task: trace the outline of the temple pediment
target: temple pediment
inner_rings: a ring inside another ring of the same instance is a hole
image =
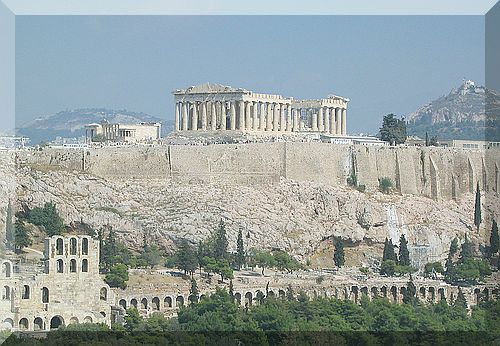
[[[220,84],[214,83],[216,84],[208,83],[205,83],[189,87],[185,89],[179,89],[174,92],[174,94],[189,94],[212,93],[233,93],[235,92],[248,93],[248,90],[241,88],[234,88],[230,86],[225,86]]]

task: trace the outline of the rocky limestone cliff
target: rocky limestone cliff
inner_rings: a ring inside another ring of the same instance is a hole
[[[118,232],[121,239],[133,248],[141,248],[144,236],[171,253],[181,238],[186,238],[194,243],[208,236],[222,218],[227,225],[230,248],[234,249],[238,229],[242,229],[248,247],[285,249],[303,260],[313,257],[318,265],[331,265],[331,239],[337,236],[345,239],[348,265],[367,265],[376,263],[380,258],[385,237],[391,237],[396,244],[401,233],[407,236],[414,265],[422,265],[427,261],[444,260],[452,238],[456,236],[463,240],[466,233],[478,244],[486,244],[491,226],[491,216],[499,210],[500,199],[492,192],[483,196],[484,226],[479,233],[472,231],[474,199],[473,193],[462,195],[458,201],[434,201],[428,198],[406,195],[386,195],[379,193],[362,193],[348,187],[332,186],[309,182],[299,182],[282,178],[277,185],[246,186],[214,183],[201,184],[174,183],[163,180],[104,179],[85,173],[61,171],[39,171],[25,167],[14,173],[13,169],[2,164],[0,184],[3,193],[12,193],[16,187],[17,208],[40,206],[49,201],[55,202],[66,223],[84,222],[97,229],[103,225],[110,225]],[[4,198],[0,207],[4,215],[7,205]],[[0,221],[4,224],[5,215]]]

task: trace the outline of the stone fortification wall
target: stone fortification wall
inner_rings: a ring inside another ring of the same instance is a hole
[[[184,146],[101,148],[81,150],[44,149],[40,151],[19,151],[17,163],[30,165],[35,168],[75,170],[110,179],[145,179],[158,178],[177,183],[201,183],[212,182],[224,184],[272,184],[278,182],[280,177],[301,181],[309,181],[331,185],[345,184],[349,175],[356,174],[359,184],[365,185],[368,191],[377,189],[381,178],[388,177],[393,183],[396,190],[402,193],[426,196],[437,200],[457,198],[464,193],[474,191],[477,181],[483,190],[498,191],[499,180],[500,150],[479,151],[458,149],[403,147],[375,147],[336,145],[325,143],[254,143],[250,144],[229,144],[198,146]]]

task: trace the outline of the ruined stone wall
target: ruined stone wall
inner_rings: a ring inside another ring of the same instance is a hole
[[[368,191],[377,189],[381,178],[386,177],[392,180],[395,189],[401,193],[425,196],[436,200],[458,198],[461,194],[473,191],[478,181],[482,190],[497,190],[499,183],[500,150],[483,151],[451,148],[375,147],[336,145],[325,143],[254,143],[250,144],[226,144],[202,146],[182,146],[101,148],[81,150],[44,149],[40,151],[19,151],[18,163],[27,164],[35,168],[75,170],[106,178],[146,179],[159,178],[178,183],[201,183],[212,182],[224,184],[272,184],[278,182],[280,177],[301,181],[309,181],[331,185],[345,184],[349,175],[355,172],[359,184],[365,185]]]

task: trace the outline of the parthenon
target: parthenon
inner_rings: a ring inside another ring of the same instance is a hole
[[[348,98],[332,95],[322,99],[302,100],[297,100],[291,97],[284,97],[280,95],[257,93],[241,88],[235,88],[218,84],[206,83],[184,89],[179,89],[173,92],[175,100],[175,131],[207,131],[228,130],[250,132],[267,132],[275,134],[310,131],[338,135],[347,135],[346,123]]]

